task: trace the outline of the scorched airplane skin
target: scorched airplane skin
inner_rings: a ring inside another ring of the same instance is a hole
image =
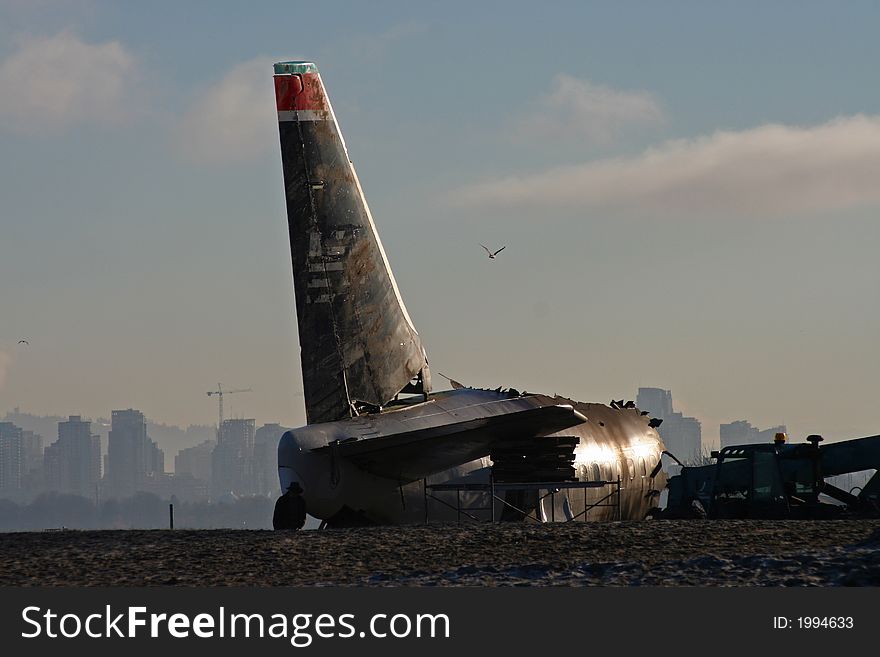
[[[308,513],[333,525],[418,522],[424,518],[423,480],[434,483],[452,480],[489,481],[490,453],[511,444],[565,436],[576,438],[574,470],[579,481],[621,480],[620,518],[641,519],[654,507],[665,479],[657,467],[663,446],[649,419],[635,408],[575,402],[564,398],[506,390],[457,389],[433,393],[427,355],[399,292],[318,70],[312,62],[287,62],[275,64],[275,85],[307,420],[307,426],[287,432],[278,444],[279,474],[283,491],[296,481],[301,486]],[[559,520],[608,492],[600,489],[576,489],[554,496],[559,508],[551,511],[537,504],[528,510],[534,517],[553,516]],[[598,506],[586,519],[609,519],[618,509]]]

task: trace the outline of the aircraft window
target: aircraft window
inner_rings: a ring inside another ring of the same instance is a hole
[[[631,458],[627,458],[626,462],[630,480],[633,480],[635,475],[635,466],[633,461]]]

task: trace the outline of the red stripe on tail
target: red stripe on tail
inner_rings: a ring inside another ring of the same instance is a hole
[[[329,110],[318,73],[306,73],[304,74],[282,75],[274,75],[277,111],[306,110]]]

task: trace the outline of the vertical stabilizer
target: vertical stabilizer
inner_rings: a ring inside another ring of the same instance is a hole
[[[275,87],[288,218],[307,419],[311,423],[331,421],[354,415],[365,409],[383,406],[401,391],[429,393],[430,379],[425,352],[403,303],[316,66],[309,62],[275,63]]]

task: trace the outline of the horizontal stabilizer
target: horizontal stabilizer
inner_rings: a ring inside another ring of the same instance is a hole
[[[402,483],[407,483],[488,455],[494,448],[525,439],[543,437],[585,422],[587,418],[570,406],[561,404],[533,408],[419,429],[390,435],[322,447],[315,451],[337,450],[335,455],[352,461],[364,470],[375,475],[394,479]]]

